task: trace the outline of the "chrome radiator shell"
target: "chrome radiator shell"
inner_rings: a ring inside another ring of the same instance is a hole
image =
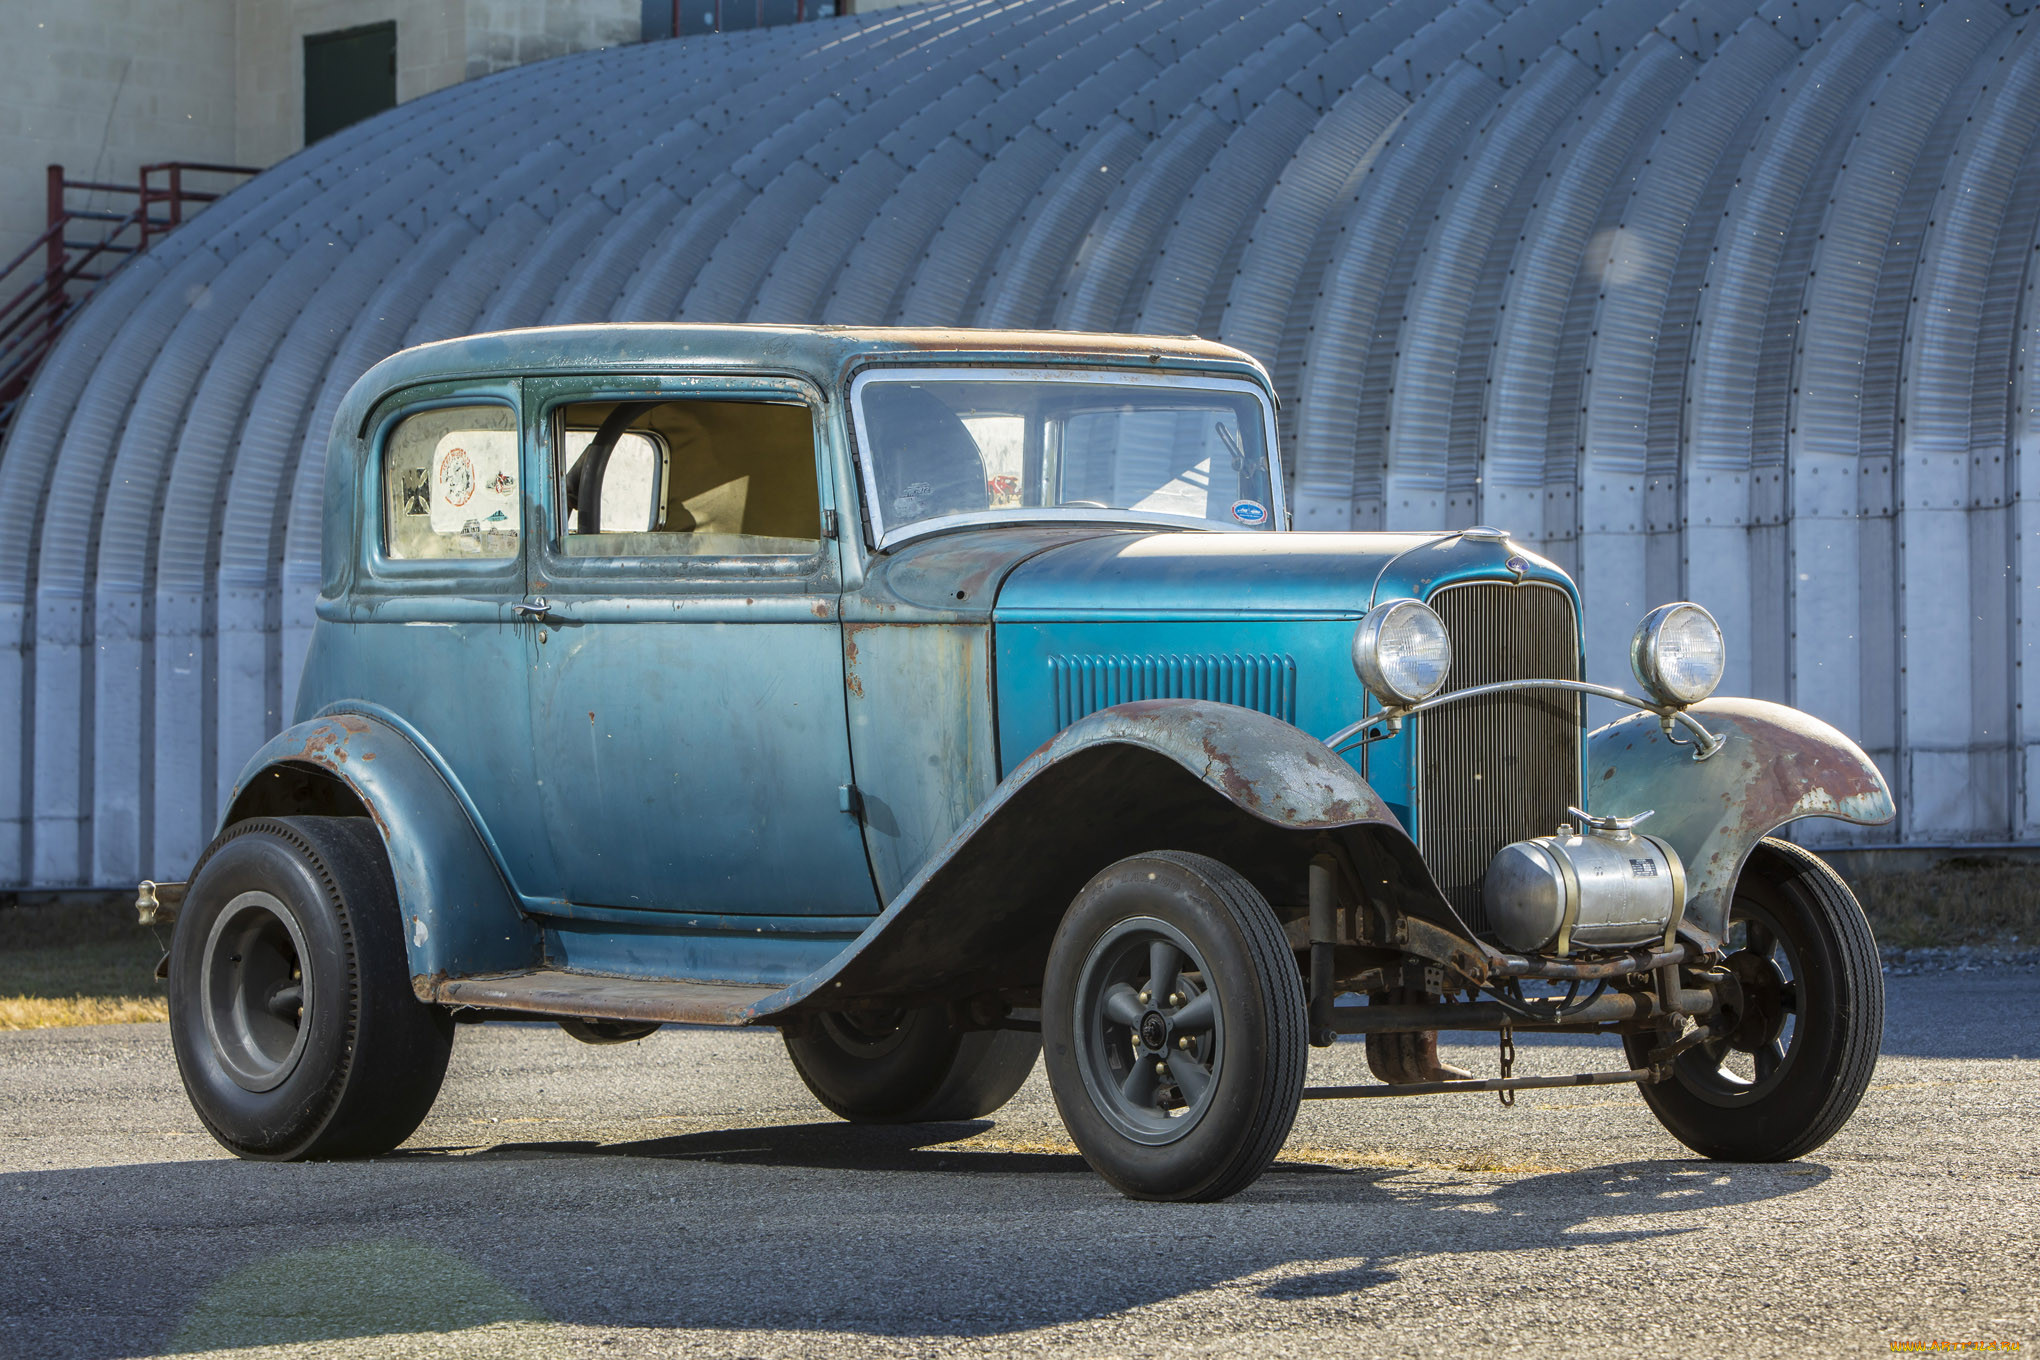
[[[1492,934],[1481,891],[1490,863],[1502,846],[1547,833],[1564,822],[1567,807],[1582,803],[1583,698],[1566,690],[1538,689],[1484,696],[1441,707],[1411,720],[1414,731],[1413,786],[1417,840],[1426,863],[1447,898],[1478,935]],[[1445,622],[1453,647],[1452,671],[1443,693],[1513,679],[1580,679],[1580,635],[1572,596],[1559,586],[1544,582],[1478,581],[1446,585],[1426,600]]]

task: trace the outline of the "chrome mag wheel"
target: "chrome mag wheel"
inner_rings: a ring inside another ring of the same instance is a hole
[[[1152,1146],[1186,1136],[1204,1115],[1216,1086],[1223,1049],[1222,1018],[1210,970],[1193,944],[1180,931],[1157,918],[1142,916],[1120,922],[1095,943],[1084,963],[1079,981],[1080,1070],[1101,1114],[1126,1137]]]
[[[1301,974],[1280,922],[1254,884],[1224,863],[1191,852],[1160,850],[1125,858],[1098,872],[1071,903],[1049,952],[1042,996],[1043,1051],[1052,1094],[1073,1140],[1093,1169],[1127,1196],[1154,1200],[1217,1200],[1246,1188],[1269,1166],[1293,1123],[1301,1096],[1307,1049]]]

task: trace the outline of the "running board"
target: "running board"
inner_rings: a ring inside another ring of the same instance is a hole
[[[1330,1099],[1427,1095],[1458,1092],[1492,1092],[1633,1083],[1644,1084],[1656,1080],[1649,1068],[1619,1072],[1601,1072],[1559,1076],[1368,1085],[1308,1087],[1303,1091],[1303,1099]]]
[[[540,969],[511,974],[440,980],[426,999],[445,1005],[547,1016],[626,1021],[738,1026],[761,1020],[760,1003],[784,990],[780,987],[628,978]]]

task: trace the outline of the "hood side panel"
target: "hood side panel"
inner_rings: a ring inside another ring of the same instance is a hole
[[[1364,694],[1348,660],[1353,624],[1343,619],[1263,619],[1221,623],[1193,619],[1004,621],[996,628],[998,717],[1002,777],[1072,722],[1108,706],[1151,698],[1202,698],[1267,712],[1318,738],[1325,736],[1359,717]],[[1407,813],[1406,762],[1397,757],[1403,738],[1374,744],[1368,779],[1401,819]],[[1360,769],[1359,752],[1350,752],[1349,763]]]

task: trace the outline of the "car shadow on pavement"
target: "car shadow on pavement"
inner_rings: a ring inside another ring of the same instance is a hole
[[[189,1350],[435,1334],[494,1324],[754,1331],[781,1329],[850,1337],[995,1337],[1216,1296],[1241,1309],[1304,1309],[1360,1299],[1441,1257],[1474,1257],[1499,1278],[1548,1270],[1551,1250],[1611,1252],[1717,1225],[1720,1216],[1817,1187],[1827,1168],[1643,1160],[1538,1174],[1284,1162],[1239,1196],[1219,1204],[1150,1204],[1121,1199],[1070,1152],[997,1140],[996,1126],[978,1123],[885,1127],[814,1123],[697,1133],[619,1143],[522,1141],[473,1150],[415,1149],[369,1163],[261,1165],[214,1160],[0,1175],[0,1226],[29,1227],[30,1205],[62,1217],[69,1246],[62,1260],[0,1262],[0,1352],[98,1360]]]
[[[617,1157],[738,1163],[758,1166],[878,1172],[999,1174],[1088,1173],[1088,1166],[1075,1151],[992,1142],[975,1146],[969,1141],[995,1128],[989,1120],[903,1125],[861,1125],[838,1121],[709,1131],[627,1142],[533,1141],[494,1144],[478,1151],[409,1147],[391,1155],[392,1160],[456,1156],[473,1160],[519,1160],[550,1157]]]
[[[1440,1214],[1464,1215],[1480,1229],[1472,1235],[1419,1231],[1419,1250],[1355,1253],[1359,1259],[1329,1270],[1288,1274],[1262,1287],[1261,1297],[1284,1300],[1324,1299],[1360,1293],[1403,1278],[1395,1264],[1415,1257],[1603,1247],[1684,1235],[1703,1225],[1688,1217],[1665,1221],[1668,1216],[1727,1210],[1780,1198],[1822,1185],[1833,1174],[1824,1164],[1805,1162],[1780,1165],[1729,1164],[1699,1160],[1664,1160],[1605,1165],[1508,1179],[1435,1180],[1420,1173],[1380,1173],[1383,1194],[1419,1218]]]

